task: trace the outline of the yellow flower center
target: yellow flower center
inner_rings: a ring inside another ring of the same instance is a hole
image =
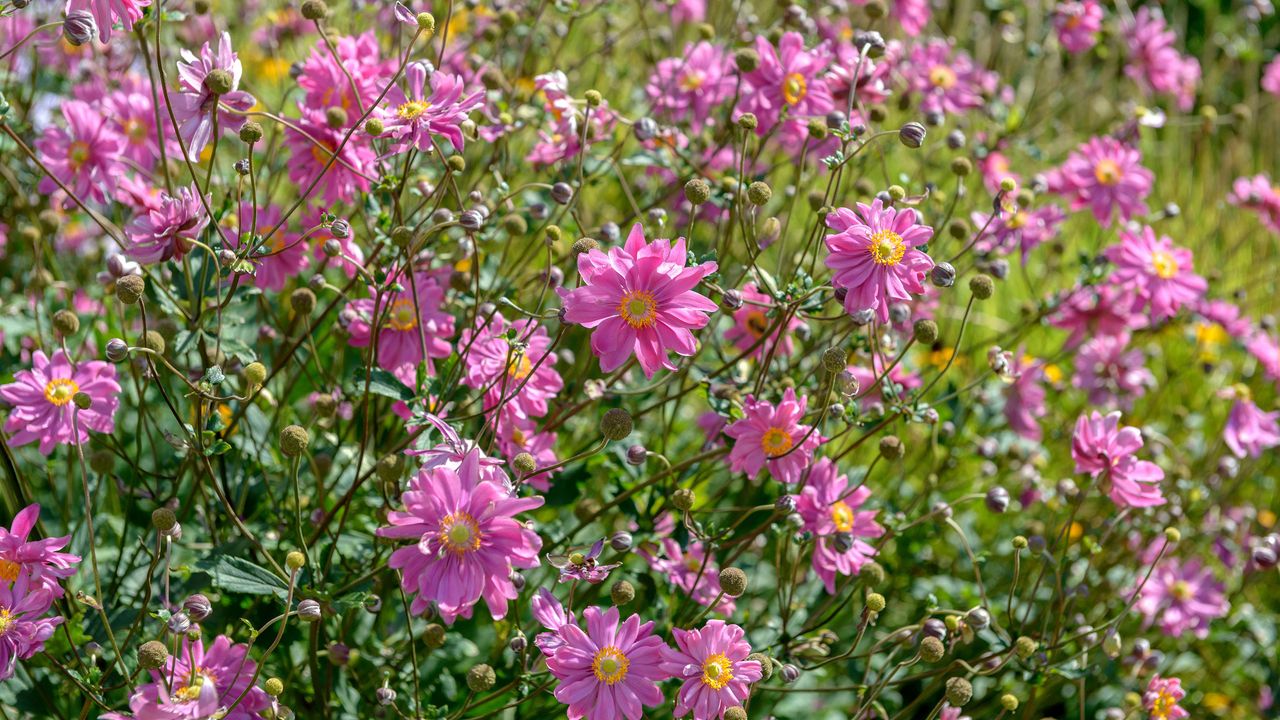
[[[732,663],[724,654],[720,653],[708,657],[704,663],[702,679],[703,683],[716,690],[724,688],[733,678]]]
[[[1019,229],[1025,225],[1027,221],[1027,216],[1025,212],[1021,211],[1017,211],[1006,223],[1008,228],[1014,230]]]
[[[784,99],[788,105],[795,105],[801,101],[807,94],[807,81],[800,73],[793,73],[785,77],[782,90]]]
[[[956,73],[951,69],[945,66],[938,65],[930,69],[929,76],[929,81],[935,87],[943,89],[950,89],[956,85],[958,80]]]
[[[683,74],[679,82],[679,87],[685,91],[693,91],[701,88],[705,82],[706,77],[704,72],[696,70],[691,70]]]
[[[400,105],[396,111],[397,116],[402,120],[411,121],[416,119],[428,110],[430,106],[429,102],[418,100],[406,102]]]
[[[187,684],[177,688],[173,693],[173,697],[181,702],[190,702],[198,699],[200,694],[201,689],[205,683],[213,683],[217,681],[214,676],[206,670],[202,668],[197,668],[187,679]]]
[[[1095,167],[1095,176],[1099,183],[1106,186],[1114,186],[1121,180],[1123,173],[1117,162],[1111,159],[1107,158],[1099,161]]]
[[[903,257],[906,249],[905,244],[901,236],[890,230],[882,230],[873,234],[870,239],[869,250],[875,263],[882,265],[897,265]]]
[[[1162,689],[1158,692],[1156,697],[1152,704],[1151,713],[1152,720],[1167,720],[1172,714],[1177,702],[1172,695],[1167,691]]]
[[[1082,15],[1074,14],[1067,18],[1065,25],[1069,29],[1077,29],[1082,23],[1083,19]]]
[[[609,685],[613,685],[625,678],[629,667],[629,662],[625,655],[615,647],[609,646],[598,651],[594,657],[592,665],[592,671],[597,679]]]
[[[1180,601],[1186,601],[1192,598],[1193,593],[1190,584],[1182,580],[1174,582],[1170,590],[1171,595],[1176,599]]]
[[[0,561],[0,580],[9,583],[16,581],[18,575],[21,567],[19,564],[10,560],[4,559]]]
[[[387,319],[387,325],[396,331],[409,331],[415,329],[418,325],[418,316],[411,299],[398,299],[393,302],[390,308]]]
[[[523,352],[518,353],[514,353],[512,358],[508,365],[507,371],[509,376],[517,380],[523,380],[529,376],[533,369],[533,364]]]
[[[618,307],[618,313],[627,324],[636,329],[653,326],[656,322],[657,310],[657,303],[651,292],[638,290],[625,293]]]
[[[769,323],[763,311],[759,310],[749,310],[744,320],[744,325],[750,334],[758,338],[763,336],[768,329]]]
[[[85,141],[76,141],[71,143],[68,149],[68,161],[72,170],[77,170],[89,159],[90,153],[90,147]]]
[[[793,446],[794,442],[789,432],[782,428],[778,427],[770,427],[763,435],[761,439],[761,446],[767,455],[774,456],[780,455],[790,450]]]
[[[319,164],[323,165],[328,163],[333,154],[333,149],[326,141],[320,140],[311,145],[311,153],[314,160]]]
[[[481,542],[481,533],[477,522],[471,515],[465,512],[447,514],[442,520],[439,538],[446,549],[458,555],[479,549]]]
[[[1177,275],[1179,270],[1179,265],[1170,252],[1162,250],[1157,250],[1152,253],[1151,259],[1153,272],[1161,279],[1171,279]]]
[[[8,631],[15,619],[11,611],[7,608],[0,608],[0,636],[5,635]]]
[[[70,379],[60,378],[56,378],[48,382],[44,390],[44,396],[51,403],[56,406],[63,406],[70,402],[79,389],[78,383]]]
[[[854,526],[855,514],[848,504],[841,500],[837,500],[830,509],[832,521],[838,531],[843,532],[850,532]]]
[[[146,126],[139,120],[132,118],[125,121],[123,125],[124,134],[135,144],[141,143],[146,140],[148,135]]]

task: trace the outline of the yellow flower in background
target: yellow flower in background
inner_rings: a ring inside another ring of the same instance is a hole
[[[1201,322],[1197,324],[1195,332],[1197,343],[1199,360],[1203,362],[1216,362],[1220,356],[1221,347],[1228,342],[1230,338],[1225,328],[1218,324]]]

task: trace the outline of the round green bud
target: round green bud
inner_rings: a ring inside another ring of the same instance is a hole
[[[87,410],[91,408],[93,403],[93,400],[91,396],[84,392],[76,392],[73,396],[73,402],[76,407],[81,410]]]
[[[582,237],[575,241],[572,247],[572,251],[576,254],[582,254],[599,248],[599,244],[594,238],[586,237]]]
[[[512,459],[512,465],[519,474],[523,476],[531,474],[537,470],[537,464],[534,456],[526,452],[521,452]]]
[[[700,205],[708,202],[711,196],[711,188],[709,183],[703,178],[693,178],[686,183],[684,187],[684,196],[692,205]]]
[[[891,435],[883,438],[879,441],[879,451],[881,456],[887,460],[893,461],[901,459],[905,454],[905,448],[901,440],[895,436]]]
[[[400,225],[394,227],[390,233],[390,239],[395,246],[401,248],[406,248],[412,243],[414,236],[413,230],[406,226]]]
[[[145,291],[145,281],[142,276],[136,275],[127,275],[118,279],[115,284],[115,293],[120,302],[129,305],[136,304],[142,297]]]
[[[316,21],[324,19],[328,14],[328,7],[324,0],[305,0],[301,6],[301,14],[306,20]]]
[[[954,175],[961,177],[967,176],[972,172],[973,168],[971,161],[965,157],[957,157],[952,160],[950,165],[951,171]]]
[[[1007,693],[1001,696],[1000,701],[1001,707],[1008,712],[1013,712],[1019,707],[1019,699],[1013,694]]]
[[[1031,657],[1038,650],[1038,643],[1029,637],[1025,636],[1019,636],[1015,642],[1015,653],[1019,658],[1024,659]]]
[[[614,605],[619,606],[630,603],[635,597],[635,590],[632,584],[624,579],[613,584],[610,591],[611,599]]]
[[[984,300],[988,299],[993,295],[994,289],[994,281],[989,275],[983,274],[979,274],[970,279],[969,285],[970,291],[977,300]]]
[[[287,457],[296,457],[305,453],[309,444],[309,434],[306,429],[298,425],[289,425],[282,430],[279,437],[280,451]]]
[[[169,531],[177,524],[177,520],[173,511],[166,507],[160,507],[153,510],[151,517],[153,526],[158,532],[165,533]]]
[[[719,576],[719,585],[722,592],[731,597],[739,597],[746,591],[748,584],[748,579],[745,573],[741,569],[734,567],[729,567],[720,571]]]
[[[878,563],[872,561],[863,566],[860,575],[865,577],[868,585],[872,587],[876,587],[882,585],[887,578],[884,568]]]
[[[896,185],[891,185],[887,191],[891,199],[895,201],[902,201],[906,196],[906,190],[902,186]]]
[[[1181,533],[1176,527],[1169,527],[1164,530],[1165,538],[1169,544],[1177,544],[1181,538]]]
[[[594,89],[589,89],[584,94],[585,101],[591,107],[599,107],[603,101],[601,93]]]
[[[945,655],[945,647],[941,640],[936,637],[931,636],[927,636],[920,642],[920,657],[926,662],[931,664],[940,661]]]
[[[1017,550],[1027,549],[1028,545],[1028,541],[1026,537],[1020,535],[1013,538],[1012,543],[1013,547]]]
[[[506,9],[499,14],[499,24],[505,29],[509,30],[513,28],[518,24],[519,16],[514,10]]]
[[[365,122],[364,129],[367,134],[374,137],[380,136],[384,131],[385,129],[383,121],[377,118],[371,118]]]
[[[426,626],[423,633],[423,638],[428,648],[437,649],[443,646],[446,640],[446,630],[442,625],[435,623],[431,623]]]
[[[924,345],[930,345],[936,341],[938,337],[938,327],[935,321],[928,319],[922,319],[915,322],[913,326],[913,336],[916,341]]]
[[[864,10],[868,18],[875,20],[882,18],[886,15],[887,11],[886,4],[881,0],[871,0],[864,6]]]
[[[740,706],[733,706],[723,710],[723,720],[747,720],[748,717],[746,711]]]
[[[318,416],[324,418],[332,417],[336,412],[339,404],[337,400],[333,395],[326,393],[320,393],[313,403],[312,406]]]
[[[631,414],[627,410],[620,408],[610,408],[603,416],[600,423],[601,434],[609,441],[621,441],[630,435],[633,429],[633,422]]]
[[[284,685],[282,680],[273,676],[264,682],[263,687],[267,694],[273,697],[278,697],[284,692]]]
[[[771,677],[773,673],[773,667],[772,662],[768,656],[763,653],[756,652],[749,655],[747,659],[750,661],[754,661],[760,664],[762,672],[761,681],[768,681]]]
[[[816,140],[823,140],[827,138],[829,134],[829,129],[824,119],[813,118],[807,124],[807,130],[809,138]]]
[[[838,373],[845,370],[847,366],[848,353],[846,349],[841,347],[833,346],[824,351],[822,358],[822,365],[829,373]]]
[[[970,230],[968,222],[962,219],[956,219],[948,223],[947,230],[949,235],[955,239],[963,239],[969,236]]]
[[[308,288],[296,288],[290,295],[290,304],[292,309],[299,315],[309,315],[314,311],[317,301],[315,293]]]
[[[72,311],[66,309],[62,309],[54,313],[52,320],[53,327],[58,334],[63,337],[73,335],[79,330],[80,324],[78,316]]]
[[[331,128],[338,129],[345,128],[349,120],[348,112],[340,106],[330,106],[325,111],[326,124]]]
[[[450,155],[446,162],[450,170],[454,173],[460,173],[465,171],[466,167],[466,162],[464,157],[460,155]]]
[[[260,123],[250,120],[244,123],[239,131],[239,137],[244,143],[252,145],[262,140],[264,133],[263,128]]]
[[[672,493],[671,500],[672,506],[681,511],[687,511],[691,509],[696,501],[696,495],[693,490],[686,488],[679,488]]]
[[[434,16],[428,12],[422,12],[415,17],[420,30],[427,34],[431,34],[435,32],[436,22]]]
[[[734,61],[738,70],[743,73],[748,73],[753,71],[759,67],[760,61],[760,56],[753,48],[742,48],[734,52]]]
[[[512,213],[505,216],[502,221],[502,225],[509,235],[514,236],[520,236],[526,234],[528,230],[528,224],[526,220],[522,215],[516,213]]]
[[[762,181],[757,181],[750,184],[747,189],[747,196],[749,201],[754,205],[760,206],[768,202],[772,196],[772,189],[768,184]]]
[[[233,90],[235,80],[231,72],[225,69],[220,68],[216,68],[208,72],[204,80],[204,86],[212,93],[216,95],[225,95]]]
[[[255,361],[245,366],[242,372],[245,380],[251,386],[260,386],[265,382],[267,375],[267,370],[263,363]]]
[[[867,610],[874,613],[882,612],[886,606],[886,601],[882,594],[872,592],[866,596],[865,605]]]
[[[758,119],[754,113],[743,113],[737,120],[738,127],[745,130],[755,130],[758,126]]]
[[[962,677],[952,677],[947,680],[945,684],[945,696],[948,702],[954,707],[961,707],[968,703],[972,698],[972,685],[968,680]]]
[[[1011,177],[1006,177],[1000,180],[1000,189],[1002,193],[1006,193],[1013,192],[1016,188],[1016,183]]]
[[[164,643],[156,640],[152,640],[144,643],[137,649],[137,658],[140,668],[149,670],[157,669],[163,666],[168,659],[169,653]]]
[[[489,690],[496,684],[496,674],[493,668],[487,664],[482,663],[474,666],[468,671],[466,677],[467,687],[474,692],[484,692]]]
[[[163,355],[167,346],[164,336],[159,332],[155,330],[148,330],[144,335],[142,339],[142,346],[152,351]]]
[[[392,483],[398,481],[402,473],[404,465],[404,455],[395,454],[387,456],[379,460],[375,468],[375,472],[380,480],[385,483]]]
[[[306,563],[306,557],[302,552],[294,550],[286,554],[286,567],[291,570],[300,570]]]

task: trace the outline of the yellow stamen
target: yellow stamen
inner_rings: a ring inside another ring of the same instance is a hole
[[[652,326],[656,324],[657,308],[656,300],[651,292],[638,290],[625,293],[618,306],[618,312],[622,319],[633,328],[638,329]]]
[[[594,657],[592,665],[592,671],[597,679],[609,685],[613,685],[625,678],[629,667],[629,661],[624,654],[615,647],[609,646],[598,651]]]
[[[929,81],[935,87],[943,89],[949,89],[953,87],[957,84],[958,80],[956,73],[948,67],[939,65],[930,69],[929,74]]]
[[[1119,183],[1123,176],[1123,172],[1117,162],[1108,158],[1099,161],[1095,167],[1095,176],[1098,182],[1106,186],[1113,186]]]
[[[60,378],[56,378],[48,382],[44,390],[44,396],[51,403],[56,406],[63,406],[70,402],[79,389],[78,383],[70,379]]]
[[[18,575],[21,567],[18,563],[3,558],[0,562],[0,580],[9,583],[16,581]]]
[[[765,453],[770,456],[776,456],[787,452],[793,447],[794,442],[789,432],[782,428],[778,427],[771,427],[762,435],[761,442],[761,446]]]
[[[445,549],[457,555],[462,555],[470,551],[474,551],[480,548],[482,540],[480,530],[477,522],[469,513],[461,512],[451,513],[442,519],[438,536]]]
[[[1157,250],[1152,253],[1151,259],[1153,271],[1160,279],[1170,279],[1176,276],[1179,271],[1179,264],[1168,251],[1161,250]]]
[[[724,653],[709,656],[704,663],[702,680],[704,684],[716,690],[720,690],[733,680],[732,663]]]
[[[868,248],[875,263],[882,265],[896,265],[902,260],[906,249],[905,244],[901,236],[890,230],[881,230],[871,236]]]
[[[800,73],[792,73],[785,78],[782,91],[784,99],[788,105],[795,105],[807,96],[807,81]]]
[[[411,299],[402,298],[393,302],[387,317],[387,325],[396,331],[409,331],[415,329],[418,325],[418,316]]]
[[[430,106],[430,102],[419,100],[404,102],[397,108],[396,113],[399,118],[403,120],[410,121],[414,120],[426,112]]]
[[[843,532],[849,532],[852,530],[855,518],[855,514],[848,504],[838,499],[832,506],[830,511],[833,523],[838,531]]]

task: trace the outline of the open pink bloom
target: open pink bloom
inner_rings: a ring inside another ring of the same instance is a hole
[[[724,49],[705,41],[686,45],[682,56],[662,59],[657,63],[654,73],[649,79],[645,89],[655,111],[672,120],[689,120],[691,131],[700,132],[712,119],[712,110],[732,96],[736,82],[732,74],[732,59]]]
[[[1018,208],[1008,213],[1002,213],[989,225],[987,230],[975,244],[977,251],[1005,254],[1018,250],[1024,264],[1030,251],[1053,238],[1058,233],[1058,227],[1067,217],[1057,205],[1047,205],[1036,209]],[[987,224],[989,213],[974,212],[971,217],[976,227],[980,228]]]
[[[151,0],[68,0],[65,10],[68,14],[76,11],[87,10],[93,15],[98,30],[99,40],[104,44],[109,42],[112,29],[115,24],[120,23],[126,32],[131,31],[135,23],[143,17],[143,7],[151,6]]]
[[[1143,320],[1132,312],[1134,292],[1111,285],[1096,286],[1078,286],[1067,293],[1050,319],[1051,325],[1071,331],[1066,345],[1075,346],[1086,338],[1101,335],[1117,335],[1142,326]]]
[[[737,349],[744,352],[751,350],[751,356],[762,359],[771,355],[776,357],[791,355],[794,346],[791,333],[804,323],[793,315],[784,325],[780,325],[765,339],[765,334],[779,319],[776,314],[782,311],[768,294],[760,292],[755,284],[748,282],[740,290],[744,305],[733,313],[734,325],[725,332],[725,339],[733,343]]]
[[[1258,457],[1268,448],[1280,446],[1280,411],[1264,412],[1250,399],[1248,391],[1236,392],[1237,398],[1230,411],[1223,434],[1224,441],[1236,457]]]
[[[192,641],[184,637],[179,652],[172,654],[161,668],[150,671],[152,681],[137,688],[130,699],[130,708],[137,720],[210,720],[215,717],[230,720],[260,720],[272,702],[264,690],[251,684],[257,668],[256,662],[248,656],[248,645],[232,643],[226,635],[219,635],[207,649],[201,639]],[[230,714],[218,714],[239,700]],[[121,718],[126,716],[115,714],[107,717]]]
[[[674,714],[678,719],[692,712],[694,720],[720,720],[728,708],[741,707],[748,697],[751,684],[760,680],[764,670],[759,662],[747,659],[752,650],[741,627],[713,618],[700,629],[686,630],[676,627],[672,632],[677,648],[663,647],[661,668],[667,675],[684,681],[677,694]]]
[[[408,94],[398,86],[392,86],[386,98],[387,108],[381,112],[386,135],[394,139],[390,149],[391,154],[405,152],[412,148],[427,151],[434,147],[433,135],[446,138],[457,152],[461,152],[466,144],[460,127],[469,113],[483,105],[484,93],[480,91],[472,92],[464,97],[465,83],[461,77],[442,71],[428,72],[427,66],[419,61],[410,64],[405,72]]]
[[[785,118],[794,129],[803,131],[810,117],[823,117],[835,108],[831,92],[824,78],[824,74],[832,58],[826,43],[812,50],[805,49],[803,36],[795,32],[785,32],[775,49],[764,36],[757,36],[755,46],[761,62],[757,68],[742,77],[752,90],[743,94],[743,100],[739,107],[740,111],[754,113],[758,119],[757,134],[763,136]]]
[[[157,116],[153,99],[148,82],[132,74],[127,77],[121,87],[102,98],[103,116],[111,121],[124,141],[124,155],[144,169],[149,170],[155,166],[161,156],[160,137],[165,139],[165,151],[168,157],[179,156],[179,151],[167,119],[161,127],[162,131],[157,130]]]
[[[889,3],[890,16],[900,24],[906,36],[915,37],[921,33],[931,18],[931,10],[928,0],[893,0]],[[867,4],[868,0],[850,0],[850,4],[861,6]]]
[[[490,319],[477,318],[475,331],[464,328],[458,342],[459,352],[465,352],[466,371],[462,381],[469,387],[484,391],[484,406],[486,410],[501,406],[510,409],[522,417],[541,417],[547,413],[547,403],[563,389],[563,380],[554,367],[558,359],[555,353],[549,351],[551,340],[545,328],[528,318],[508,322],[500,313],[494,313]]]
[[[4,429],[11,434],[10,441],[13,445],[21,445],[38,440],[40,453],[48,456],[58,444],[82,444],[88,440],[88,431],[111,433],[114,428],[114,415],[118,407],[121,388],[116,380],[116,370],[113,365],[100,361],[87,361],[73,365],[62,350],[56,350],[51,360],[39,349],[33,355],[32,369],[16,371],[13,382],[0,386],[0,399],[13,406]],[[91,408],[78,411],[72,401],[77,392],[87,393],[92,400]],[[73,419],[73,411],[78,419],[78,434]]]
[[[1260,85],[1262,90],[1280,98],[1280,56],[1275,56],[1267,65],[1264,70]]]
[[[735,611],[736,604],[733,598],[718,593],[718,580],[719,568],[714,558],[707,555],[706,546],[701,542],[691,539],[685,549],[669,534],[674,530],[676,521],[673,515],[667,514],[662,517],[655,526],[655,532],[664,536],[658,544],[644,543],[637,548],[637,554],[644,558],[654,572],[667,579],[670,583],[700,605],[711,606],[719,613],[729,615]]]
[[[497,433],[498,450],[502,456],[511,459],[525,451],[533,457],[538,468],[545,468],[556,464],[558,460],[555,450],[557,434],[553,432],[540,432],[536,420],[505,411],[499,418]],[[555,471],[545,471],[524,480],[539,492],[545,492],[550,489],[550,482]]]
[[[287,231],[280,225],[283,217],[279,206],[272,204],[256,207],[244,202],[240,207],[238,218],[229,214],[225,217],[233,226],[225,233],[228,238],[228,247],[240,253],[244,252],[244,245],[263,240],[262,244],[246,256],[254,266],[254,284],[261,289],[276,291],[282,290],[290,279],[300,274],[310,263],[307,238],[303,234]]]
[[[851,125],[863,121],[857,106],[867,106],[885,102],[892,94],[888,84],[892,67],[889,62],[877,62],[864,55],[851,43],[837,37],[833,46],[833,60],[825,77],[837,109],[849,108],[850,92],[855,91],[855,104],[853,114],[849,119]]]
[[[1131,408],[1133,400],[1145,394],[1147,388],[1155,385],[1155,377],[1145,366],[1145,355],[1140,348],[1129,348],[1129,337],[1127,333],[1115,335],[1099,335],[1080,345],[1076,361],[1077,372],[1073,378],[1073,385],[1086,391],[1091,404],[1100,406],[1114,403],[1123,408]]]
[[[933,261],[916,247],[927,243],[934,233],[931,227],[917,223],[916,210],[885,207],[878,198],[869,206],[858,202],[856,213],[842,207],[827,215],[826,224],[836,233],[827,236],[825,240],[829,253],[825,260],[826,266],[832,270],[833,283],[846,290],[844,308],[850,315],[865,309],[874,310],[881,323],[889,322],[889,307],[894,302],[910,302],[913,294],[919,295],[925,292],[923,281],[925,275],[933,266]]]
[[[1012,165],[1008,157],[998,149],[992,149],[978,160],[977,167],[982,176],[984,187],[993,195],[1000,192],[1003,181],[1007,178],[1013,180],[1017,185],[1021,185],[1021,177],[1012,170]],[[981,227],[986,221],[987,214],[982,214],[983,220],[977,227]],[[1001,212],[1001,219],[1009,213]]]
[[[1121,414],[1117,411],[1104,416],[1095,411],[1088,415],[1081,415],[1075,427],[1072,443],[1072,451],[1076,472],[1088,473],[1095,477],[1103,477],[1110,482],[1109,497],[1120,507],[1151,507],[1166,503],[1158,483],[1164,479],[1164,471],[1152,462],[1136,460],[1134,453],[1144,445],[1139,428],[1119,425]]]
[[[15,580],[0,582],[0,617],[5,621],[0,631],[0,682],[10,678],[14,673],[17,661],[28,659],[42,650],[44,641],[52,636],[56,627],[64,621],[63,617],[43,617],[49,610],[53,601],[53,595],[49,589],[33,582],[27,573],[19,573]]]
[[[1260,329],[1250,335],[1245,344],[1246,348],[1256,359],[1263,369],[1266,376],[1280,385],[1280,341],[1273,335]]]
[[[220,36],[217,52],[213,51],[207,41],[202,47],[198,57],[186,49],[181,50],[182,61],[178,63],[180,94],[173,100],[173,112],[179,124],[179,134],[186,143],[189,156],[195,159],[212,138],[214,127],[214,114],[219,103],[240,112],[249,111],[257,102],[251,94],[238,90],[243,65],[231,46],[230,33],[224,32]],[[215,95],[206,84],[209,73],[216,70],[229,72],[232,80],[230,93]],[[243,117],[224,110],[218,115],[218,126],[224,130],[239,128],[243,123]]]
[[[912,47],[908,61],[903,63],[909,91],[921,97],[920,108],[927,113],[961,114],[982,106],[984,94],[995,92],[999,77],[993,72],[980,67],[966,52],[955,49],[948,41],[935,39]]]
[[[1201,70],[1198,62],[1194,57],[1182,55],[1175,47],[1176,34],[1168,28],[1160,11],[1144,5],[1134,13],[1132,21],[1125,23],[1124,36],[1128,44],[1129,60],[1124,72],[1148,92],[1171,95],[1176,98],[1180,110],[1189,110],[1193,104],[1195,92],[1200,80]]]
[[[377,333],[377,361],[379,366],[392,371],[403,365],[415,365],[426,360],[429,364],[431,359],[448,357],[453,351],[448,339],[454,334],[454,317],[442,310],[445,292],[436,274],[420,271],[414,274],[413,287],[407,287],[398,292],[384,295],[378,303],[372,298],[353,300],[343,312],[349,336],[349,344],[355,347],[367,347],[373,338],[375,321],[382,324]]]
[[[366,193],[378,176],[376,165],[377,158],[364,133],[358,133],[343,142],[347,130],[330,128],[322,111],[303,108],[302,115],[286,133],[285,137],[290,150],[289,179],[306,193],[314,184],[322,190],[322,196],[327,203],[354,202],[358,193]]]
[[[884,363],[873,355],[870,359],[860,357],[860,361],[869,362],[870,366],[852,365],[846,368],[857,382],[858,391],[853,396],[857,399],[860,407],[865,411],[877,403],[893,402],[905,399],[907,390],[918,388],[923,384],[919,375],[898,364],[893,366],[886,375],[884,369]]]
[[[1274,232],[1280,233],[1280,187],[1273,186],[1268,175],[1260,174],[1250,177],[1240,177],[1234,181],[1232,190],[1227,197],[1229,203],[1249,208],[1257,212],[1262,221]],[[1279,62],[1272,65],[1280,65]]]
[[[457,471],[443,466],[422,469],[410,482],[410,489],[401,496],[406,510],[389,512],[390,526],[377,529],[379,537],[413,539],[415,544],[395,550],[389,560],[389,566],[403,572],[402,588],[415,596],[410,610],[421,615],[434,603],[442,619],[450,625],[459,616],[471,618],[473,605],[483,598],[495,620],[505,617],[508,603],[519,595],[510,578],[513,568],[536,568],[542,539],[514,517],[543,505],[542,497],[517,498],[508,495],[506,488],[482,479],[479,452],[474,450],[464,457]]]
[[[583,612],[587,628],[586,633],[575,624],[564,624],[559,631],[563,644],[546,660],[549,671],[559,681],[554,692],[555,698],[566,705],[568,720],[615,720],[621,716],[629,720],[642,720],[643,706],[656,707],[662,705],[665,699],[657,684],[670,676],[660,667],[666,644],[653,633],[653,621],[642,623],[638,615],[633,614],[620,624],[618,608],[612,607],[604,611],[594,605]]]
[[[1197,302],[1207,290],[1207,281],[1193,272],[1193,256],[1189,249],[1174,246],[1172,240],[1166,236],[1157,237],[1149,226],[1144,226],[1140,235],[1125,231],[1120,232],[1121,242],[1106,249],[1103,254],[1117,266],[1110,279],[1113,283],[1132,288],[1136,293],[1135,311],[1149,304],[1154,320],[1158,321],[1173,317],[1182,306]]]
[[[382,60],[376,33],[370,30],[358,35],[346,35],[335,39],[336,53],[330,50],[324,39],[317,40],[316,44],[302,65],[297,81],[299,86],[305,93],[305,107],[324,110],[333,107],[344,109],[350,119],[359,118],[363,111],[371,107],[396,69],[395,59]],[[358,97],[351,91],[354,83]]]
[[[1152,676],[1147,688],[1142,697],[1143,707],[1150,715],[1151,720],[1182,720],[1190,717],[1190,713],[1177,704],[1187,695],[1182,688],[1180,678],[1163,678],[1157,674]]]
[[[1074,151],[1063,165],[1059,177],[1062,183],[1061,192],[1071,199],[1071,209],[1090,208],[1096,220],[1104,226],[1109,226],[1115,213],[1124,221],[1149,211],[1144,199],[1150,194],[1154,177],[1152,172],[1141,165],[1141,155],[1139,150],[1111,137],[1094,137]]]
[[[559,631],[566,625],[576,625],[576,618],[572,612],[568,612],[547,588],[540,588],[530,601],[533,617],[546,628],[549,632],[539,633],[533,641],[546,657],[551,657],[564,643]]]
[[[1047,413],[1046,394],[1043,384],[1045,380],[1042,361],[1033,359],[1021,352],[1014,353],[1014,359],[1010,367],[1009,377],[1011,381],[1005,390],[1004,414],[1010,429],[1020,436],[1029,440],[1038,441],[1042,438],[1042,431],[1038,421]]]
[[[33,540],[29,539],[39,515],[40,508],[39,504],[32,504],[20,511],[13,519],[8,529],[0,527],[0,582],[14,583],[20,575],[28,576],[32,590],[46,589],[52,601],[64,594],[61,581],[74,575],[81,557],[60,551],[69,543],[70,536]]]
[[[963,715],[963,711],[960,707],[956,707],[944,702],[939,714],[939,720],[971,720],[970,716]]]
[[[125,150],[125,139],[88,103],[78,100],[67,100],[61,103],[62,114],[66,122],[66,128],[49,125],[34,145],[41,161],[58,181],[83,198],[105,202],[114,191],[118,178],[124,171],[122,156]],[[41,193],[50,194],[59,187],[51,177],[41,178],[38,188]]]
[[[863,484],[849,490],[847,475],[839,474],[834,462],[827,458],[821,458],[813,467],[809,479],[797,500],[796,508],[804,523],[804,529],[815,537],[812,565],[829,594],[836,594],[835,579],[837,575],[850,576],[857,575],[863,566],[875,556],[877,550],[863,539],[881,537],[885,529],[874,520],[878,511],[859,510],[871,495],[871,490]]]
[[[176,196],[161,191],[157,201],[149,208],[136,215],[125,230],[130,244],[126,251],[127,256],[140,263],[148,264],[173,260],[181,260],[208,225],[208,217],[195,185],[178,188]]]
[[[696,351],[696,341],[691,331],[705,326],[718,305],[693,290],[701,280],[718,269],[714,261],[686,267],[687,253],[684,239],[646,241],[641,224],[635,223],[623,248],[613,248],[607,254],[597,249],[578,255],[578,268],[584,284],[570,291],[560,290],[564,304],[564,321],[592,328],[591,346],[603,372],[610,372],[620,367],[634,354],[647,378],[652,378],[659,368],[677,369],[667,356],[671,350],[682,356],[693,356]]]
[[[730,455],[730,469],[734,472],[745,472],[752,480],[766,467],[775,479],[788,484],[798,482],[812,462],[814,450],[825,440],[818,431],[800,423],[806,411],[807,398],[797,398],[794,388],[786,388],[782,401],[777,406],[749,395],[744,399],[744,418],[731,423],[724,432],[736,440]]]
[[[1211,571],[1197,559],[1181,560],[1170,558],[1161,562],[1152,573],[1150,578],[1142,587],[1134,607],[1145,616],[1145,625],[1157,624],[1167,636],[1177,637],[1189,631],[1199,638],[1206,638],[1211,620],[1227,615],[1230,606],[1225,597],[1223,584],[1215,580]]]
[[[1071,53],[1076,54],[1088,51],[1096,44],[1103,18],[1102,6],[1095,0],[1072,0],[1065,2],[1061,2],[1055,7],[1053,20],[1058,39],[1064,49]]]

